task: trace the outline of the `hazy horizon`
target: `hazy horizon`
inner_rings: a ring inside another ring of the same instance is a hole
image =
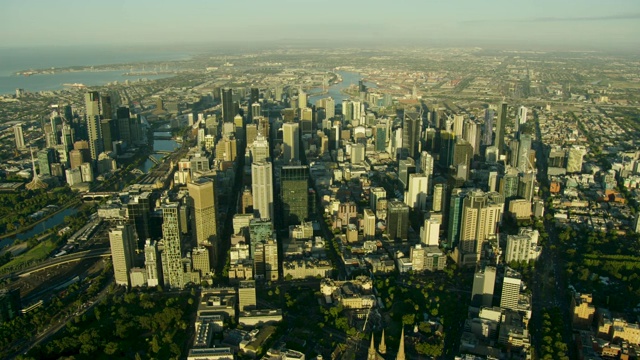
[[[174,49],[178,47],[197,47],[226,44],[239,48],[271,44],[317,47],[341,45],[384,46],[469,46],[522,49],[628,51],[636,51],[640,43],[640,1],[622,0],[611,3],[591,0],[577,1],[512,1],[498,0],[484,1],[460,0],[452,2],[408,0],[396,2],[368,1],[341,2],[330,0],[320,2],[283,0],[256,2],[245,0],[229,2],[190,0],[168,4],[142,0],[131,4],[121,0],[100,3],[70,0],[53,2],[38,0],[28,2],[5,0],[0,18],[0,48],[80,46],[144,46]]]

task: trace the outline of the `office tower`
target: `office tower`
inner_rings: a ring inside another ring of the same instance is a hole
[[[453,118],[453,131],[457,138],[462,138],[463,136],[464,120],[464,116],[462,115],[454,115]]]
[[[481,136],[480,131],[480,127],[478,123],[474,120],[470,120],[465,121],[464,125],[463,134],[463,138],[472,146],[473,150],[473,155],[479,155],[480,153]]]
[[[434,160],[430,153],[426,151],[422,151],[420,154],[420,172],[430,178],[433,174],[434,170]]]
[[[498,184],[498,172],[496,171],[492,171],[489,173],[488,182],[488,187],[487,187],[489,192],[493,192],[498,190],[497,186]]]
[[[237,157],[237,143],[236,139],[232,136],[225,136],[219,140],[215,148],[216,153],[215,156],[216,159],[222,161],[235,161]]]
[[[202,177],[193,182],[187,184],[191,209],[193,216],[193,224],[195,231],[195,237],[197,244],[204,245],[216,245],[217,227],[216,209],[215,186],[213,179]]]
[[[447,237],[447,242],[444,247],[448,249],[453,249],[458,243],[460,239],[460,227],[462,215],[463,204],[466,194],[462,189],[457,188],[452,190],[451,198],[449,208],[448,226]]]
[[[253,214],[253,196],[251,192],[251,189],[247,188],[245,188],[241,196],[241,202],[240,213],[243,214]]]
[[[259,101],[260,97],[259,94],[260,92],[258,88],[251,88],[250,90],[250,94],[248,102],[249,117],[248,118],[251,122],[256,117],[261,115],[260,105]],[[255,109],[254,105],[257,105]]]
[[[90,183],[94,181],[93,167],[91,163],[84,163],[80,165],[80,169],[82,176],[83,182],[87,182]]]
[[[66,123],[62,125],[62,128],[61,143],[64,148],[65,151],[69,151],[73,149],[74,135],[74,131],[70,124]]]
[[[392,241],[393,240],[397,239],[406,241],[408,239],[409,217],[409,207],[401,201],[390,201],[387,205],[387,222],[386,233]]]
[[[421,119],[421,113],[413,111],[405,111],[404,116],[402,130],[402,147],[408,150],[408,156],[414,159],[417,158],[420,151]]]
[[[103,144],[100,119],[101,121],[100,96],[98,92],[89,92],[85,94],[86,118],[90,155],[92,160],[97,160],[99,154],[103,152]]]
[[[365,240],[370,240],[375,238],[376,222],[376,218],[375,213],[371,209],[365,208],[363,211],[363,220],[364,226],[363,233]]]
[[[210,259],[211,255],[208,247],[202,246],[197,247],[193,248],[191,253],[192,267],[193,271],[199,271],[201,277],[210,274],[212,270]]]
[[[240,311],[251,310],[255,308],[257,304],[256,293],[256,285],[254,280],[243,280],[239,282],[238,289],[238,307]]]
[[[297,225],[309,218],[309,186],[308,182],[309,176],[309,166],[283,166],[280,173],[280,197],[282,204],[282,217],[284,226]]]
[[[442,183],[438,183],[434,185],[432,204],[432,212],[442,212],[445,210],[446,190],[446,184]]]
[[[351,164],[360,164],[364,163],[365,159],[365,147],[363,144],[359,143],[351,146],[351,152],[350,156],[351,158]]]
[[[342,109],[343,121],[345,124],[350,123],[353,119],[353,105],[350,101],[346,100],[343,100],[342,105]]]
[[[521,228],[519,234],[513,235],[507,235],[507,241],[504,256],[504,261],[508,264],[514,261],[517,262],[523,262],[527,263],[531,260],[537,260],[540,251],[537,245],[538,244],[539,234],[537,230],[528,230],[524,228]]]
[[[221,91],[222,115],[223,122],[229,123],[233,122],[233,120],[236,114],[235,112],[233,98],[233,90],[230,88],[222,88]]]
[[[253,103],[252,102],[250,109],[250,120],[255,122],[256,121],[258,117],[262,116],[262,113],[261,104],[257,102]]]
[[[216,141],[219,135],[219,126],[217,117],[214,113],[205,119],[205,127],[207,130],[207,134],[212,135]]]
[[[380,187],[375,187],[370,189],[370,206],[373,211],[377,211],[377,204],[378,200],[387,198],[386,197],[386,191],[384,188]]]
[[[274,216],[273,191],[273,171],[272,164],[267,161],[262,162],[254,162],[251,166],[252,189],[253,201],[253,207],[254,213],[257,218],[271,219],[273,222]]]
[[[375,150],[378,152],[384,152],[386,151],[387,141],[387,128],[385,124],[379,124],[375,126]]]
[[[265,279],[273,281],[274,280],[278,280],[278,248],[277,244],[275,240],[270,240],[263,244],[264,249],[263,251],[264,257],[265,275]]]
[[[136,194],[130,194],[127,204],[128,223],[133,225],[137,235],[138,239],[144,240],[150,238],[149,229],[149,219],[152,205],[151,202],[151,192],[144,192]]]
[[[325,110],[326,118],[329,119],[335,118],[335,101],[333,98],[329,97],[325,99],[324,106]]]
[[[501,195],[503,195],[505,199],[510,199],[518,196],[519,180],[519,174],[516,168],[511,167],[507,167],[504,175],[500,181],[500,191]]]
[[[490,109],[486,109],[485,111],[483,131],[482,140],[482,145],[491,146],[493,141],[493,123],[494,111]]]
[[[157,243],[150,239],[146,239],[144,250],[145,258],[145,266],[147,278],[147,285],[150,287],[159,286],[162,282],[162,276],[161,271],[162,269],[159,254],[158,252]]]
[[[521,284],[521,278],[520,274],[516,271],[508,267],[505,267],[503,287],[501,295],[500,307],[504,309],[517,310]]]
[[[499,156],[500,155],[504,154],[505,138],[505,129],[507,117],[508,106],[506,102],[502,102],[500,106],[498,113],[498,117],[496,127],[495,135],[495,139],[494,143],[498,151]]]
[[[57,152],[52,148],[42,149],[42,150],[38,151],[37,155],[39,167],[39,175],[51,175],[51,164],[57,162]],[[33,170],[35,171],[35,167]]]
[[[16,124],[14,127],[14,132],[15,142],[17,150],[22,150],[26,149],[23,132],[22,124]]]
[[[136,246],[135,241],[134,230],[132,226],[128,224],[122,224],[109,229],[109,236],[115,282],[119,285],[130,286],[129,273],[130,269],[134,267]]]
[[[301,135],[311,135],[313,128],[313,109],[305,107],[300,109],[300,129]]]
[[[259,133],[255,140],[252,144],[251,150],[252,162],[256,163],[268,161],[270,160],[269,148],[269,144],[267,138]]]
[[[245,126],[245,130],[247,146],[249,147],[253,146],[253,143],[256,139],[258,135],[258,127],[257,123],[250,123]]]
[[[102,94],[104,95],[100,95],[100,106],[101,112],[100,114],[102,119],[112,119],[113,117],[113,109],[110,95],[106,95]]]
[[[425,250],[422,246],[422,244],[417,244],[410,248],[410,255],[409,257],[412,264],[412,270],[419,272],[424,270],[425,266]]]
[[[527,121],[527,113],[528,109],[526,107],[522,106],[520,106],[518,110],[517,123],[518,124],[525,124]]]
[[[462,164],[468,167],[470,166],[471,161],[473,157],[473,149],[470,143],[463,139],[457,139],[454,146],[454,152],[452,162],[449,164],[457,167],[457,166]]]
[[[455,133],[447,131],[440,131],[440,156],[439,160],[440,164],[440,167],[445,169],[452,165],[453,165],[453,160],[456,141]]]
[[[568,150],[567,163],[566,167],[567,173],[581,173],[582,169],[583,158],[586,153],[586,147],[579,145],[574,145]]]
[[[524,134],[520,134],[518,142],[517,161],[517,166],[519,170],[523,172],[533,170],[532,168],[533,164],[530,164],[529,157],[529,153],[531,149],[532,139],[530,135]]]
[[[283,159],[286,164],[292,161],[300,161],[299,154],[299,125],[296,123],[286,123],[282,125],[283,133]]]
[[[162,231],[163,238],[162,242],[163,248],[161,255],[164,283],[165,287],[176,289],[180,289],[184,288],[185,284],[184,272],[182,262],[181,234],[179,218],[179,203],[163,203],[161,206],[163,216]]]
[[[487,238],[496,234],[496,227],[500,220],[502,215],[504,204],[495,201],[493,197],[490,198],[488,193],[476,189],[469,192],[463,203],[460,237],[460,249],[463,254],[476,254],[476,260],[479,260],[483,243]]]
[[[115,138],[123,142],[128,146],[132,145],[131,126],[131,121],[129,109],[126,107],[119,107],[116,111],[117,122],[118,132]]]
[[[425,219],[423,225],[421,229],[421,242],[427,246],[439,246],[440,221],[433,219]]]
[[[100,120],[101,132],[102,133],[103,149],[106,153],[107,152],[113,151],[113,142],[115,139],[117,132],[116,124],[117,126],[117,120],[105,118],[105,119]]]
[[[408,187],[409,183],[409,175],[416,173],[416,168],[414,159],[412,157],[399,161],[398,170],[398,176],[400,181],[404,186],[405,191]]]
[[[429,186],[429,181],[428,177],[422,174],[418,173],[412,173],[414,174],[409,174],[408,189],[405,193],[404,201],[407,205],[413,209],[418,211],[423,210],[427,210],[427,198]]]
[[[491,266],[486,266],[485,268],[479,270],[475,273],[473,282],[471,304],[476,307],[490,307],[492,306],[494,290],[496,278],[496,268]]]
[[[307,107],[307,95],[301,88],[298,92],[298,108],[303,108]]]

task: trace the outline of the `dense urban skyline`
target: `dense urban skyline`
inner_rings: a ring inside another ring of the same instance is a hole
[[[313,42],[368,42],[379,45],[403,43],[410,44],[545,47],[572,49],[606,49],[629,50],[638,45],[636,34],[640,33],[640,5],[635,1],[625,0],[612,3],[596,1],[531,1],[517,2],[497,0],[483,2],[464,0],[453,2],[428,1],[374,2],[340,2],[332,0],[320,3],[285,0],[262,2],[208,2],[192,0],[168,4],[149,1],[125,2],[86,2],[67,0],[60,2],[37,1],[28,3],[10,0],[4,2],[0,22],[0,47],[87,45],[154,45],[233,42],[247,43],[268,42],[298,43]],[[315,12],[321,8],[323,16]]]

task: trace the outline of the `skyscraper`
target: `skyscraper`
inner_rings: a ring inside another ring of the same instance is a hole
[[[308,182],[309,178],[309,166],[283,166],[280,173],[280,197],[282,204],[282,218],[285,226],[293,225],[297,225],[309,218],[309,186]]]
[[[147,286],[152,287],[160,285],[162,282],[162,266],[158,252],[157,243],[150,239],[146,239],[144,250],[145,258],[145,266],[147,278]]]
[[[428,246],[439,246],[439,240],[440,222],[436,220],[432,219],[425,219],[424,222],[423,227],[421,230],[421,242]]]
[[[447,237],[447,241],[445,248],[449,249],[453,249],[458,243],[460,239],[460,226],[462,215],[463,201],[466,195],[466,193],[461,189],[457,188],[452,190],[451,198],[449,208],[448,226]]]
[[[482,141],[482,145],[491,146],[493,141],[493,123],[494,111],[486,108],[485,114],[483,132]]]
[[[427,210],[427,198],[429,185],[428,176],[424,175],[420,173],[414,173],[409,175],[408,185],[408,189],[405,193],[404,202],[410,207],[415,210]]]
[[[274,220],[273,187],[273,172],[272,164],[267,161],[262,161],[260,162],[254,162],[251,167],[253,206],[254,214],[259,218]]]
[[[405,111],[404,115],[402,131],[402,147],[408,150],[408,156],[414,159],[417,159],[420,149],[420,141],[419,141],[421,133],[421,113],[413,111]]]
[[[299,127],[298,123],[286,123],[282,125],[283,131],[283,160],[287,163],[294,161],[299,161]]]
[[[251,149],[252,162],[262,162],[269,161],[270,157],[269,147],[269,143],[266,137],[261,134],[258,134],[255,140],[252,144]]]
[[[207,178],[200,178],[195,181],[187,184],[190,200],[190,204],[192,208],[194,226],[197,243],[203,245],[216,245],[217,228],[215,188],[213,179]]]
[[[504,309],[517,310],[521,284],[521,275],[516,271],[508,267],[505,267],[504,279],[502,292],[501,294],[500,307]]]
[[[163,217],[162,229],[163,239],[162,241],[163,249],[161,254],[164,282],[165,287],[180,289],[184,288],[185,282],[182,261],[181,235],[179,217],[179,203],[165,203],[161,206]]]
[[[86,118],[88,132],[90,156],[92,160],[97,160],[99,154],[103,152],[103,144],[101,122],[100,96],[98,92],[91,91],[85,94]]]
[[[481,307],[491,307],[492,305],[495,284],[496,276],[496,268],[491,266],[487,266],[483,269],[481,269],[475,273],[472,290],[472,306]]]
[[[109,230],[109,236],[115,280],[117,284],[126,286],[130,285],[129,272],[132,267],[134,267],[135,253],[136,244],[135,243],[133,227],[128,224],[122,224],[110,229]]]
[[[379,124],[375,126],[375,150],[378,152],[382,152],[386,151],[387,141],[387,130],[386,125],[382,124]]]
[[[233,99],[233,90],[230,88],[221,88],[221,92],[222,114],[223,122],[231,123],[236,115],[235,110]]]
[[[395,239],[406,240],[408,239],[409,218],[409,207],[401,201],[390,201],[387,205],[387,223],[386,232],[390,239],[395,240]]]
[[[499,155],[504,154],[505,136],[505,129],[507,117],[508,106],[506,102],[502,102],[500,106],[498,113],[498,118],[496,126],[495,139],[495,145],[497,148]]]
[[[14,132],[15,142],[17,150],[22,150],[26,149],[23,132],[22,124],[16,124],[14,127]]]

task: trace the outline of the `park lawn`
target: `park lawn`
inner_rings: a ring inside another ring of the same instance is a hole
[[[16,268],[23,264],[44,259],[56,248],[56,244],[50,240],[44,240],[31,249],[13,259],[9,262],[1,267],[0,268],[0,274],[3,270],[11,268]]]

